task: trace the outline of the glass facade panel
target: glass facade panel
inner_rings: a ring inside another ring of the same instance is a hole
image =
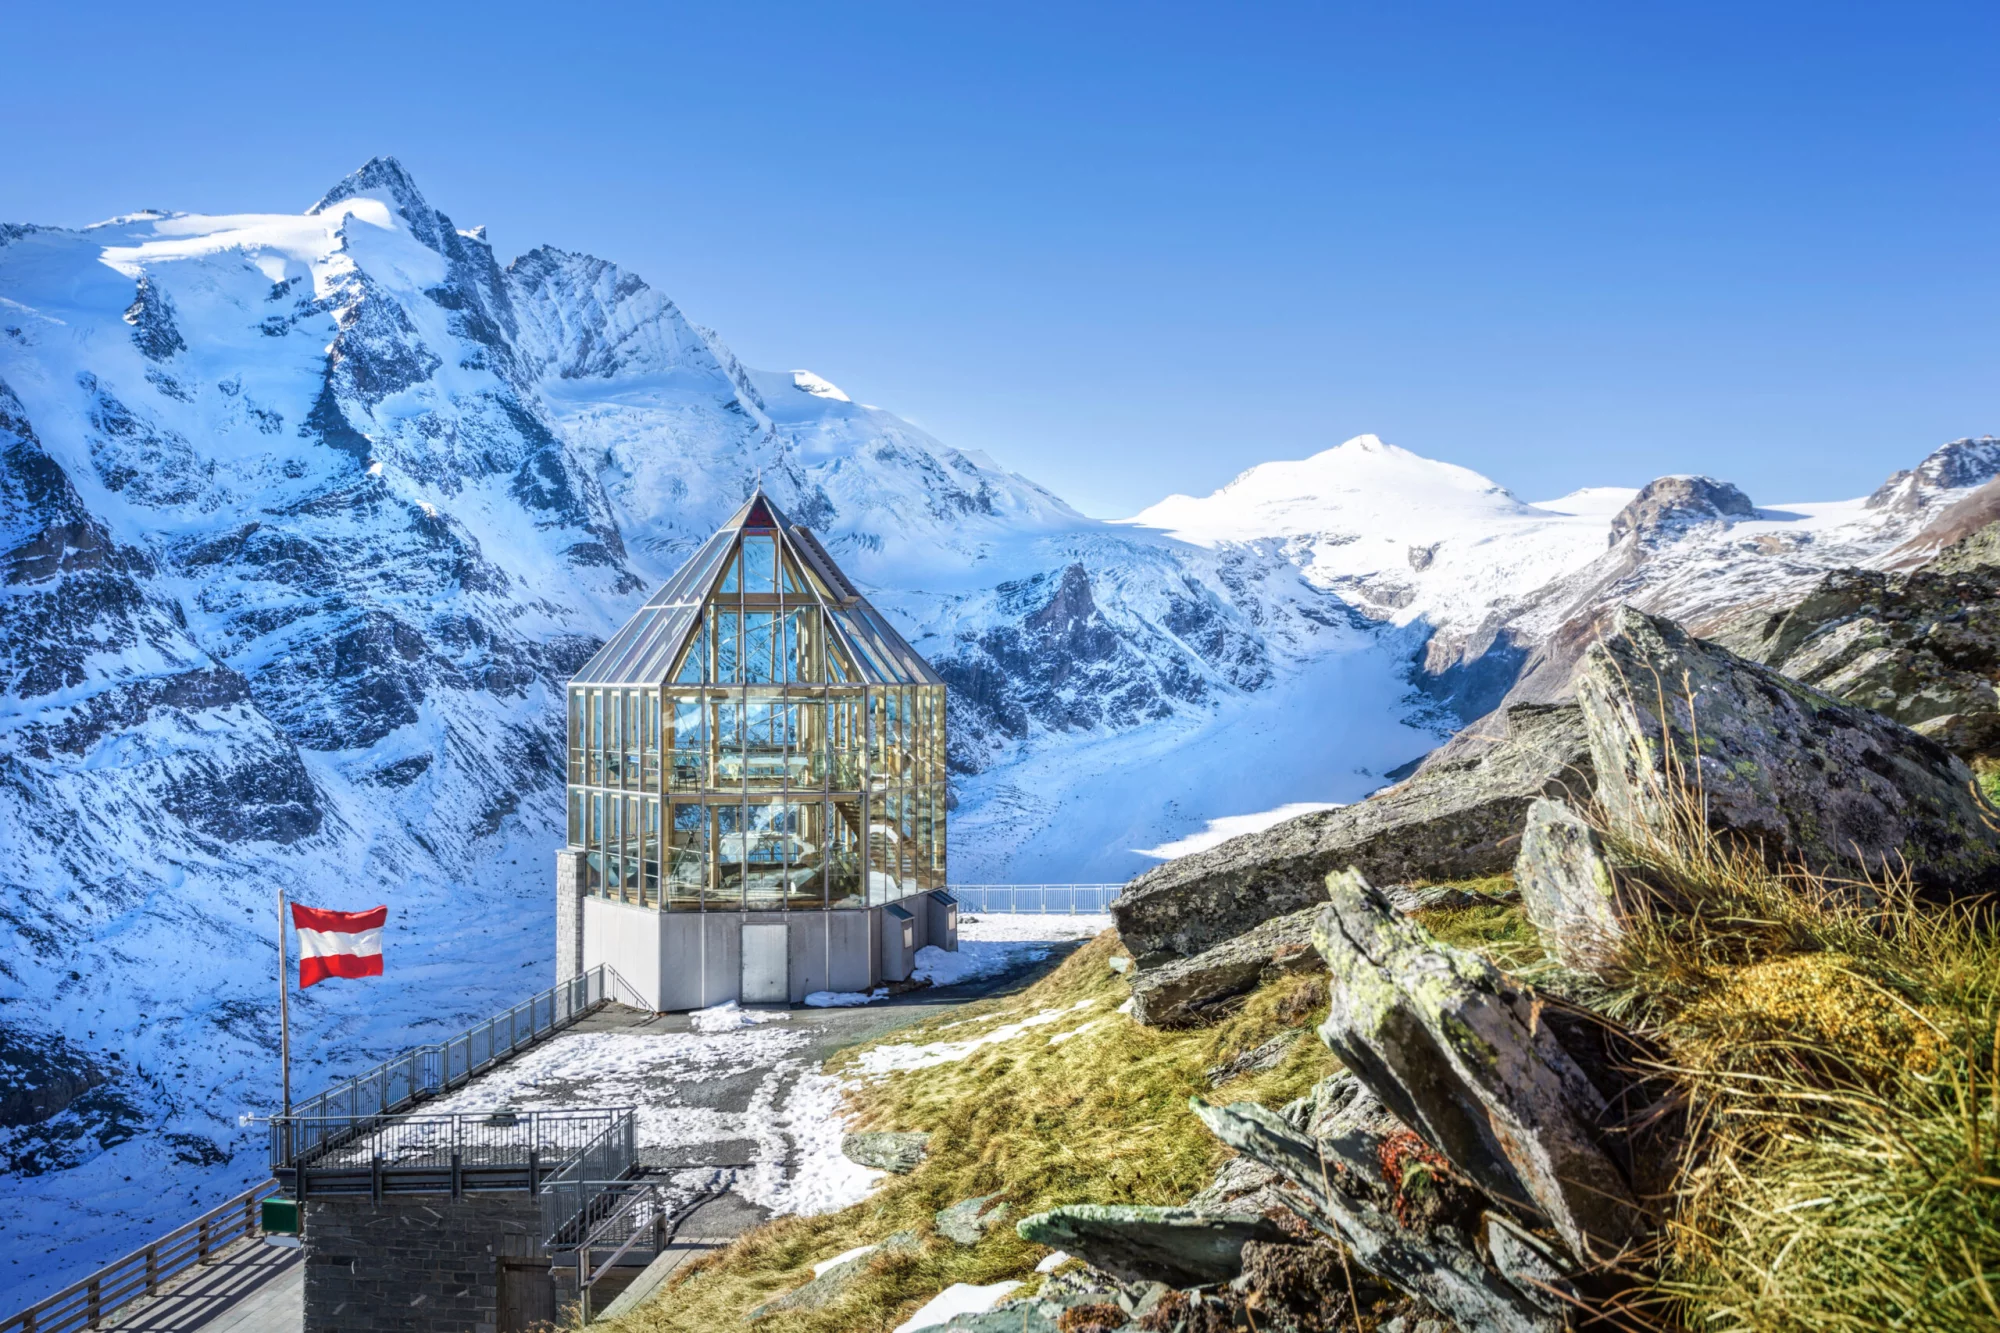
[[[814,537],[788,526],[772,511],[777,528],[726,529],[699,552],[700,571],[679,573],[644,609],[657,631],[643,653],[623,648],[619,660],[658,674],[642,681],[594,671],[604,654],[588,663],[567,695],[568,842],[585,852],[589,893],[658,910],[813,910],[879,904],[946,884],[945,688],[888,624],[855,592]]]
[[[743,591],[748,594],[770,595],[777,591],[775,578],[776,562],[775,540],[769,536],[752,534],[744,537],[741,549]]]

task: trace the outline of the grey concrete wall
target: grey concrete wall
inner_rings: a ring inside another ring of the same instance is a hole
[[[556,983],[560,984],[571,979],[584,970],[583,907],[585,896],[586,853],[564,847],[556,852]]]
[[[876,910],[834,910],[824,914],[830,938],[830,967],[826,990],[860,993],[871,989],[880,973],[874,963],[875,956]]]
[[[540,1226],[540,1210],[533,1197],[522,1191],[469,1194],[457,1200],[447,1195],[394,1195],[378,1204],[365,1198],[308,1199],[304,1219],[304,1333],[496,1333],[500,1255],[534,1253]]]
[[[646,1004],[661,1010],[663,925],[670,915],[647,908],[588,896],[583,903],[583,954],[586,968],[607,963],[635,988]]]

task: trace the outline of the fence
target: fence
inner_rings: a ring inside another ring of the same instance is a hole
[[[395,1114],[424,1098],[455,1088],[510,1055],[560,1031],[610,999],[626,998],[643,1005],[631,987],[608,965],[599,965],[441,1043],[417,1047],[294,1106],[291,1115],[271,1121],[271,1164],[274,1172],[285,1169],[296,1159],[331,1145],[340,1136],[352,1136],[375,1118]]]
[[[264,1183],[103,1268],[87,1278],[0,1322],[0,1333],[67,1333],[96,1326],[116,1311],[136,1298],[156,1294],[163,1282],[207,1260],[238,1239],[256,1234],[259,1228],[258,1204],[277,1189],[276,1180]]]
[[[448,1193],[455,1197],[470,1191],[509,1189],[537,1193],[550,1234],[581,1211],[606,1183],[623,1177],[637,1162],[635,1114],[629,1107],[548,1111],[509,1111],[365,1118],[330,1117],[331,1124],[301,1126],[327,1146],[296,1157],[283,1175],[299,1198],[366,1194],[377,1200],[396,1193]]]
[[[1097,914],[1105,912],[1124,884],[950,884],[946,890],[957,899],[961,913],[992,913]]]
[[[628,1111],[620,1120],[606,1127],[602,1134],[573,1159],[548,1177],[539,1194],[544,1243],[553,1246],[567,1240],[573,1243],[589,1234],[598,1202],[617,1186],[637,1162],[636,1116]]]

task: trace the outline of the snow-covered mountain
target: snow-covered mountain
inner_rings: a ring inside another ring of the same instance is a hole
[[[259,1141],[236,1117],[275,1100],[274,890],[329,907],[393,906],[382,982],[315,988],[293,1004],[299,1086],[473,1021],[549,981],[551,850],[559,839],[563,680],[758,480],[809,525],[951,679],[958,877],[1108,877],[1133,867],[1136,848],[1300,784],[1344,800],[1429,742],[1394,718],[1401,666],[1357,616],[1273,551],[1208,548],[1089,520],[989,459],[953,449],[809,373],[752,371],[641,279],[602,260],[543,247],[502,265],[478,231],[457,228],[387,159],[370,162],[301,215],[134,214],[86,229],[0,227],[0,531],[8,575],[0,622],[7,687],[0,718],[0,902],[20,941],[0,968],[0,1147],[8,1206],[0,1230],[0,1305],[67,1278],[257,1177]],[[1297,752],[1279,774],[1251,753],[1259,708],[1330,662],[1343,662],[1361,698],[1349,744]],[[1098,763],[1056,759],[1215,728],[1242,712],[1201,775],[1183,763],[1159,780],[1165,797],[1137,807]]]
[[[758,481],[830,549],[950,682],[954,879],[1122,879],[1149,848],[1296,802],[1353,800],[1513,687],[1530,657],[1607,598],[1762,597],[1828,565],[1872,558],[2000,464],[2000,444],[1951,445],[1865,503],[1762,511],[1694,485],[1592,490],[1528,505],[1485,478],[1363,437],[1300,462],[1265,464],[1205,500],[1174,497],[1121,525],[1093,521],[986,456],[957,450],[806,371],[755,371],[639,277],[594,257],[540,247],[503,265],[477,229],[458,229],[392,160],[374,160],[300,215],[135,214],[81,230],[0,225],[0,664],[0,904],[19,941],[0,966],[0,1307],[63,1281],[259,1177],[261,1143],[236,1118],[275,1101],[273,891],[334,908],[389,903],[388,974],[378,982],[314,988],[293,1003],[298,1086],[460,1028],[549,981],[551,850],[560,837],[562,682]]]

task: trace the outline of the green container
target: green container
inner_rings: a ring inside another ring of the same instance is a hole
[[[300,1206],[298,1201],[274,1196],[263,1200],[261,1204],[261,1229],[268,1234],[298,1235],[301,1231],[300,1220]]]

